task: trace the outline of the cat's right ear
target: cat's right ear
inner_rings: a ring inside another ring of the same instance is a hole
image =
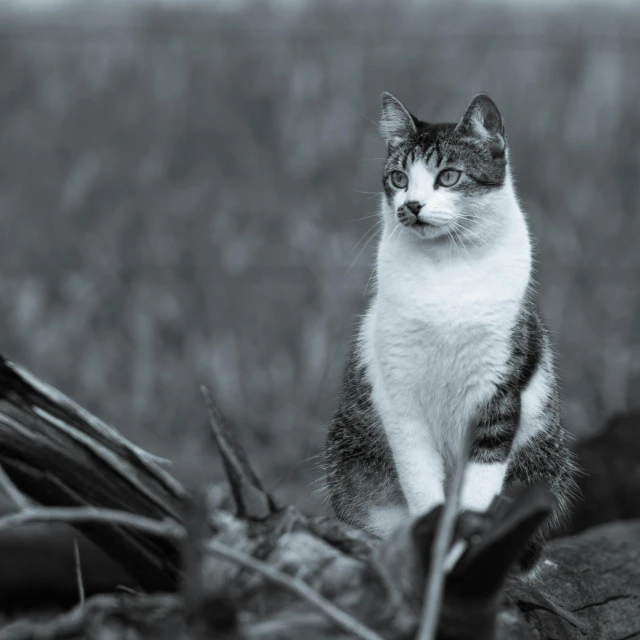
[[[379,126],[380,132],[387,145],[388,150],[402,142],[406,138],[416,133],[416,126],[413,118],[407,109],[390,93],[384,92],[381,97],[382,109]]]

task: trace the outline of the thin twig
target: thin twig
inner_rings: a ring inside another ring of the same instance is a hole
[[[311,613],[295,613],[285,610],[274,617],[257,620],[250,618],[243,620],[242,630],[246,639],[257,639],[290,638],[297,632],[299,638],[311,637],[315,638],[330,637],[334,640],[347,637],[341,633],[338,637],[337,632],[332,633],[331,624],[324,615],[315,612]],[[351,638],[351,633],[347,636]]]
[[[459,508],[464,476],[472,440],[476,425],[476,419],[472,419],[466,428],[450,486],[449,494],[436,529],[436,533],[432,548],[429,573],[425,591],[423,611],[416,640],[435,640],[439,620],[445,582],[447,558],[454,530]]]
[[[22,494],[7,474],[1,464],[0,467],[0,486],[19,510],[29,509],[29,502],[26,497]]]
[[[34,522],[65,522],[70,524],[84,522],[100,522],[113,525],[130,527],[156,536],[182,541],[186,536],[185,528],[176,522],[169,520],[159,521],[122,511],[91,508],[30,508],[21,512],[0,518],[0,530],[11,528]],[[287,589],[300,597],[319,610],[341,627],[363,640],[383,640],[379,635],[333,604],[301,580],[290,576],[269,565],[218,541],[212,540],[205,543],[204,550],[262,574],[269,580]]]
[[[148,518],[127,512],[107,509],[87,507],[53,508],[34,508],[30,507],[22,511],[0,518],[0,530],[13,528],[35,522],[65,522],[70,524],[96,522],[119,526],[127,526],[146,533],[169,539],[181,539],[185,536],[184,528],[174,521],[166,519],[161,521]]]
[[[330,602],[300,579],[288,575],[269,565],[235,549],[215,540],[210,540],[205,545],[205,549],[215,555],[234,562],[261,574],[269,580],[283,587],[302,598],[324,613],[328,617],[345,630],[364,640],[382,640],[382,637]]]
[[[76,579],[78,588],[79,600],[79,604],[81,607],[84,606],[85,600],[85,592],[81,566],[80,555],[77,539],[74,539],[74,558],[76,575]]]

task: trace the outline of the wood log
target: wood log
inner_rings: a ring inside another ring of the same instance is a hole
[[[152,518],[180,521],[187,499],[186,493],[179,483],[161,467],[157,459],[131,444],[116,431],[92,415],[55,389],[44,383],[21,367],[0,356],[0,463],[17,487],[38,504],[50,506],[93,506],[125,510]],[[177,588],[179,553],[174,545],[122,527],[86,524],[77,528],[117,562],[146,590],[166,591]]]
[[[236,511],[220,508],[220,501],[193,502],[160,464],[65,397],[6,360],[0,360],[0,462],[20,490],[31,499],[47,506],[88,506],[123,510],[141,517],[139,525],[115,525],[112,520],[75,525],[112,558],[122,564],[142,588],[151,592],[163,589],[171,594],[117,593],[95,596],[66,614],[43,623],[25,619],[0,629],[0,640],[40,637],[72,637],[193,638],[338,638],[355,637],[401,639],[414,637],[423,607],[424,586],[439,509],[401,527],[385,542],[329,517],[308,517],[293,507],[279,507],[261,485],[239,443],[226,428],[212,400],[208,398],[213,430],[228,476]],[[465,549],[447,576],[437,638],[482,640],[603,638],[623,640],[640,636],[640,521],[607,524],[551,543],[537,580],[524,583],[508,573],[522,546],[549,510],[549,495],[543,487],[518,487],[484,514],[460,514],[453,546]],[[181,525],[184,506],[188,511],[188,531]],[[0,534],[0,563],[7,561]],[[183,562],[178,552],[186,544]],[[179,567],[186,569],[181,581]]]
[[[576,615],[592,639],[628,640],[640,637],[640,521],[610,523],[589,529],[581,534],[555,540],[550,544],[546,554],[547,564],[543,567],[537,585],[527,585],[511,582],[507,589],[507,596],[524,615],[533,632],[532,638],[584,639],[585,635],[580,630],[557,614],[549,604],[549,597]]]

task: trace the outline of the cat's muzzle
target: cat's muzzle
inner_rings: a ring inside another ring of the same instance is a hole
[[[411,201],[400,206],[397,211],[397,218],[399,223],[408,227],[414,227],[431,226],[429,223],[424,221],[418,217],[423,205],[415,201]]]

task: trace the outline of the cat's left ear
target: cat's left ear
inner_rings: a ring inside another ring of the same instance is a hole
[[[467,137],[471,137],[488,146],[493,156],[503,156],[506,146],[503,119],[497,106],[487,94],[478,94],[471,102],[464,115],[456,127],[456,131]]]

